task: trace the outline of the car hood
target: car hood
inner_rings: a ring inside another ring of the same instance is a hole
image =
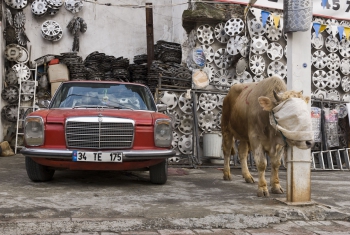
[[[125,118],[134,120],[136,125],[153,125],[155,112],[151,111],[124,110],[110,109],[99,109],[101,110],[95,109],[52,109],[43,111],[42,116],[45,117],[46,112],[46,123],[64,123],[68,117],[95,117],[101,115],[107,117]]]

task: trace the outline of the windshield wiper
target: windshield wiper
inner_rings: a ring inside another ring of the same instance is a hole
[[[71,108],[75,109],[78,108],[108,108],[108,106],[98,105],[75,105]]]
[[[72,107],[73,109],[80,108],[102,108],[100,109],[107,108],[120,109],[124,109],[135,110],[133,109],[132,108],[120,105],[76,105]]]
[[[135,110],[133,108],[127,107],[123,105],[117,104],[119,105],[113,105],[109,104],[105,106],[108,108],[123,109]]]

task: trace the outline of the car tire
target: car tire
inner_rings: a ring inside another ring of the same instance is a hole
[[[150,175],[150,179],[151,183],[156,184],[164,184],[167,182],[168,168],[167,160],[162,161],[162,162],[152,166],[151,165],[149,171]]]
[[[55,170],[54,169],[50,169],[49,167],[41,165],[37,163],[29,157],[25,157],[25,162],[27,174],[30,179],[35,182],[40,182],[49,181],[52,179],[55,172]]]

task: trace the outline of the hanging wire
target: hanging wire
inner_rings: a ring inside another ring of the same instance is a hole
[[[190,3],[188,2],[174,4],[170,4],[152,5],[142,5],[124,4],[119,4],[105,3],[101,3],[93,1],[87,0],[82,0],[85,2],[97,5],[106,6],[114,6],[126,8],[147,8],[164,7],[168,7],[184,5]]]

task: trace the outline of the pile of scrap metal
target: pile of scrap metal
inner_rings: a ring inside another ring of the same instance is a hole
[[[118,81],[122,81],[129,82],[130,76],[128,71],[129,63],[129,59],[121,57],[117,58],[113,56],[106,55],[97,51],[95,51],[88,55],[84,61],[84,65],[88,73],[88,80],[105,80],[111,81],[113,80]]]
[[[192,77],[191,72],[188,68],[181,65],[182,53],[182,49],[180,44],[176,43],[159,40],[155,46],[154,53],[155,51],[155,60],[153,61],[147,76],[147,83],[151,90],[154,91],[156,87],[160,85],[170,88],[179,88],[186,89],[191,88],[191,81]]]
[[[129,68],[130,76],[130,81],[137,83],[146,84],[147,84],[147,64],[146,66],[147,60],[147,54],[143,54],[139,55],[135,55],[133,60],[134,62],[134,64],[130,64]]]

